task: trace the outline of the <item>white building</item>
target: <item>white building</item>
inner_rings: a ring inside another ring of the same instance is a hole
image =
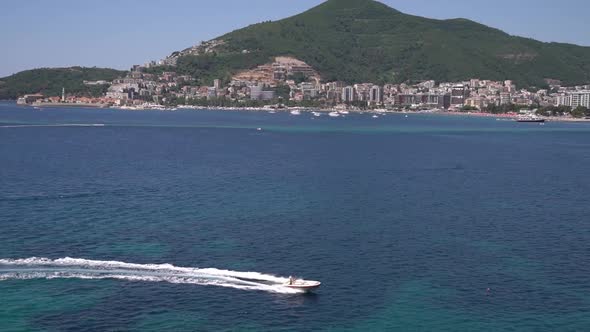
[[[264,91],[264,85],[253,85],[249,87],[250,91],[250,96],[251,100],[272,100],[275,96],[275,95],[274,91]]]
[[[501,93],[500,94],[500,105],[506,105],[511,103],[511,94],[508,92],[503,92]]]
[[[451,88],[451,106],[460,106],[464,105],[465,98],[468,91],[465,86],[466,85],[459,84],[455,85]]]
[[[380,86],[374,85],[376,86],[371,87],[369,95],[369,102],[372,104],[380,104],[382,101],[382,91]]]
[[[342,101],[345,102],[350,102],[354,101],[354,89],[352,86],[348,86],[342,89]]]
[[[555,106],[568,106],[574,108],[581,106],[583,107],[590,108],[590,90],[580,90],[578,91],[570,91],[563,93],[559,95],[555,98]]]

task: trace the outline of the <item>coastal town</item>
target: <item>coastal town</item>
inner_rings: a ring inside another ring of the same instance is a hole
[[[133,66],[126,76],[112,81],[84,81],[86,86],[105,86],[106,93],[99,97],[70,95],[64,90],[61,96],[45,96],[40,94],[26,95],[19,98],[18,104],[39,107],[62,106],[95,107],[108,107],[132,110],[185,108],[258,109],[288,109],[304,107],[327,111],[355,111],[376,110],[382,112],[411,111],[489,113],[495,114],[506,113],[512,114],[525,110],[543,116],[559,116],[569,118],[590,118],[590,85],[567,87],[557,80],[549,79],[545,82],[548,88],[534,90],[519,88],[511,80],[495,81],[476,78],[458,82],[438,82],[428,80],[412,84],[408,83],[396,84],[353,83],[337,81],[325,83],[320,74],[305,62],[291,57],[276,57],[273,62],[238,72],[229,79],[214,78],[211,85],[200,85],[197,77],[181,74],[174,70],[179,55],[174,55],[161,60]],[[216,45],[202,45],[198,48],[187,52],[205,52]]]
[[[0,87],[0,332],[129,331],[157,332],[228,331],[374,331],[590,332],[590,0],[551,1],[545,0],[286,0],[224,1],[170,0],[162,1],[6,0],[2,1]]]

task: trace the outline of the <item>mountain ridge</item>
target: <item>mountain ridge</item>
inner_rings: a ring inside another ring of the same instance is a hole
[[[341,80],[350,82],[371,81],[379,83],[395,83],[428,79],[443,81],[461,80],[475,77],[500,80],[512,79],[521,85],[542,85],[544,79],[558,79],[570,84],[590,82],[590,48],[566,43],[542,42],[529,38],[513,36],[505,32],[468,19],[458,18],[440,20],[405,14],[377,1],[369,0],[329,0],[302,13],[277,21],[257,23],[225,34],[211,41],[223,41],[222,45],[213,49],[216,56],[232,55],[251,66],[259,65],[268,58],[285,55],[303,60],[319,71],[326,80]],[[226,76],[236,70],[214,67],[218,73],[224,72]],[[196,58],[191,61],[198,64],[200,57],[207,57],[207,54],[191,55],[182,55]],[[260,58],[250,62],[255,55]],[[192,73],[189,65],[185,71]],[[241,57],[236,55],[247,50]]]
[[[196,84],[211,85],[216,78],[228,83],[236,73],[266,64],[276,57],[287,56],[302,60],[318,72],[324,81],[342,81],[350,83],[372,82],[377,84],[411,82],[426,80],[447,81],[459,81],[475,78],[494,80],[512,80],[521,87],[545,86],[544,79],[560,80],[566,85],[586,84],[590,82],[590,47],[560,42],[543,42],[524,37],[513,36],[505,32],[468,19],[456,18],[441,20],[406,14],[374,0],[328,0],[306,11],[280,20],[258,23],[226,33],[203,44],[172,53],[169,58],[175,58],[176,68],[166,67],[151,70],[171,70],[197,78]],[[0,79],[0,99],[14,99],[21,94],[34,93],[59,94],[63,86],[72,93],[93,95],[101,91],[83,86],[82,80],[112,80],[126,72],[103,68],[72,68],[43,68],[23,71]]]

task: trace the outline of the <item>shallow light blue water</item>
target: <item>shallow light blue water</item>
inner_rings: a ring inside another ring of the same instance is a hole
[[[376,119],[361,114],[336,119],[247,112],[186,111],[170,113],[75,109],[48,109],[40,111],[5,103],[0,106],[0,330],[66,331],[89,330],[159,331],[166,330],[318,330],[341,331],[393,330],[590,331],[590,228],[589,207],[590,125],[550,123],[543,126],[485,119],[426,115],[390,115]],[[294,274],[324,282],[316,295],[289,294],[266,288],[273,281],[256,282],[252,289],[241,289],[233,274],[247,271],[260,272],[264,278]],[[18,264],[11,260],[32,257],[86,259],[74,263]],[[222,277],[202,270],[185,271],[176,267],[229,269]],[[113,268],[104,260],[140,264]],[[101,127],[53,126],[66,124],[105,124]],[[172,264],[163,272],[146,264]]]

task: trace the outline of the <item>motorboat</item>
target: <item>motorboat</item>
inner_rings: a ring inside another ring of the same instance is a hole
[[[318,117],[322,116],[321,115],[321,113],[317,112],[312,112],[313,116]]]
[[[321,282],[317,281],[313,281],[293,278],[294,277],[290,277],[288,282],[284,284],[285,287],[302,291],[308,293],[306,292],[311,292],[321,286]]]
[[[301,115],[301,111],[297,110],[294,110],[289,113],[292,115]]]
[[[339,117],[340,115],[340,113],[338,112],[330,112],[329,115],[331,117]]]

